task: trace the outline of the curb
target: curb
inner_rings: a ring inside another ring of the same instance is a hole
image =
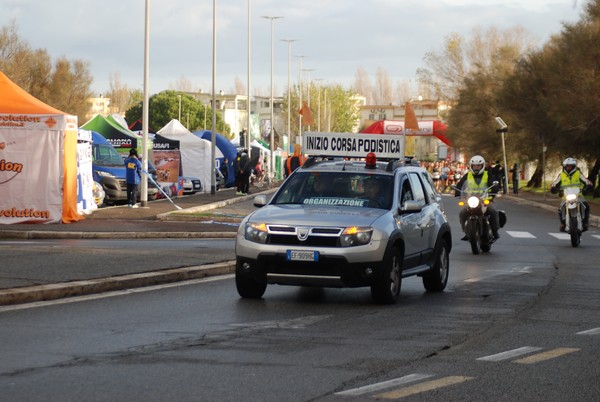
[[[235,260],[225,262],[192,267],[180,268],[151,272],[77,281],[44,285],[39,285],[12,289],[0,290],[0,306],[11,305],[53,300],[77,296],[156,285],[202,278],[210,276],[232,274],[235,270]]]
[[[69,232],[47,231],[11,231],[7,230],[0,232],[0,238],[7,239],[137,239],[178,238],[235,238],[237,232],[143,232]]]

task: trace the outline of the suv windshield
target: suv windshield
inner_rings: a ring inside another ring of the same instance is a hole
[[[285,204],[297,204],[321,206],[345,206],[390,209],[392,200],[393,176],[375,173],[333,172],[319,172],[306,171],[294,173],[285,183],[271,203],[278,205]]]
[[[92,147],[93,157],[93,161],[97,164],[101,166],[115,166],[124,167],[124,160],[115,150],[112,145],[96,144]]]

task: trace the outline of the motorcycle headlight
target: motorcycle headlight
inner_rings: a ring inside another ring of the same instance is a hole
[[[356,227],[352,226],[354,227],[349,227],[344,230],[340,238],[340,242],[342,247],[350,247],[363,245],[368,244],[371,240],[373,229],[369,227]]]
[[[469,207],[472,208],[477,208],[479,205],[480,201],[478,197],[476,197],[472,196],[474,197],[469,197],[467,201]]]
[[[570,202],[572,202],[576,200],[577,199],[577,195],[575,194],[567,194],[566,196],[566,200]]]
[[[258,243],[265,244],[268,236],[267,225],[263,223],[247,223],[245,229],[245,239],[249,241]]]

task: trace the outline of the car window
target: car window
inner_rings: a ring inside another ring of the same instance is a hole
[[[437,200],[438,194],[436,191],[431,177],[427,171],[425,171],[421,173],[421,177],[425,191],[426,195],[427,195],[430,202]]]
[[[409,179],[408,176],[404,176],[402,179],[400,191],[400,205],[403,206],[406,201],[414,200],[412,193],[411,184]]]
[[[392,201],[393,177],[389,175],[378,174],[327,172],[301,172],[297,171],[284,183],[281,189],[271,202],[275,204],[297,204],[321,206],[345,206],[390,209]]]
[[[424,204],[426,203],[425,194],[420,180],[419,179],[418,174],[415,172],[410,172],[409,175],[414,200]]]

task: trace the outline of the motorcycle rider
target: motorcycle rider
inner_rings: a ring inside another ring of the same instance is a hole
[[[470,194],[475,193],[480,193],[488,187],[492,187],[488,193],[488,198],[491,201],[488,206],[486,212],[489,216],[494,241],[500,238],[498,233],[499,227],[499,213],[493,203],[493,197],[497,194],[499,186],[493,183],[493,178],[485,168],[486,164],[485,159],[479,155],[474,155],[469,162],[469,170],[467,174],[463,175],[456,185],[455,190],[455,197],[460,197],[462,193]],[[459,217],[461,228],[465,229],[465,223],[468,217],[467,205],[460,212]],[[468,240],[466,234],[461,240]]]
[[[551,185],[551,194],[559,193],[562,198],[562,190],[571,187],[578,188],[583,191],[593,189],[593,185],[591,181],[585,177],[578,167],[576,159],[568,157],[562,162],[563,169]],[[589,203],[583,198],[580,198],[584,206],[583,231],[587,231],[590,211]],[[558,210],[558,213],[561,224],[560,225],[560,231],[565,232],[565,224],[564,203],[562,203]]]

